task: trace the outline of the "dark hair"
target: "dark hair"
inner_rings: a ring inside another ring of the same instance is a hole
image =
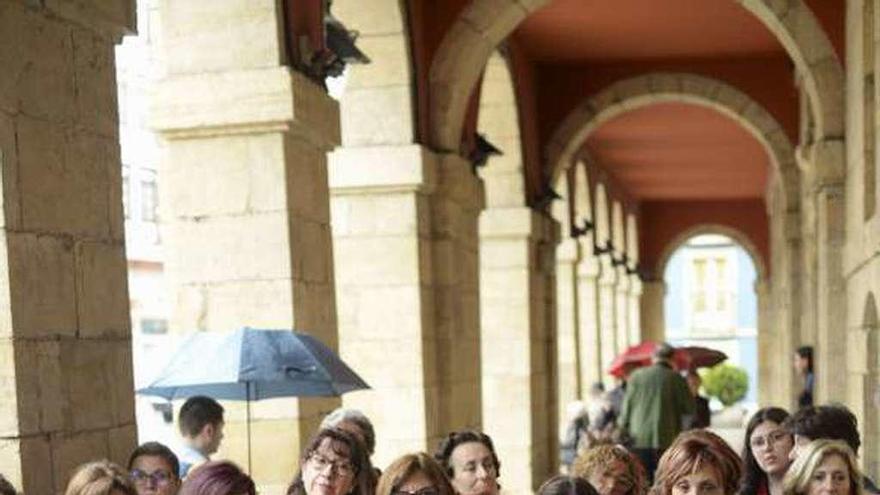
[[[198,435],[207,424],[216,425],[223,422],[223,418],[224,408],[215,400],[209,397],[203,396],[195,396],[188,399],[180,408],[178,421],[181,434],[187,437],[193,437]]]
[[[347,495],[373,495],[375,487],[376,478],[369,458],[362,442],[349,432],[336,428],[320,429],[311,439],[302,451],[300,458],[300,466],[294,478],[288,487],[287,495],[305,495],[305,489],[303,481],[303,469],[306,463],[312,455],[318,449],[325,439],[330,439],[331,447],[337,455],[345,457],[351,462],[355,472],[355,476],[352,491]]]
[[[17,495],[16,489],[14,487],[3,475],[0,475],[0,495]]]
[[[556,475],[543,483],[537,490],[537,495],[599,495],[596,489],[588,482],[584,478],[562,475]]]
[[[66,495],[109,495],[115,491],[119,491],[127,495],[138,495],[120,466],[105,460],[92,462],[79,466],[71,478],[64,493]]]
[[[454,472],[451,464],[450,459],[455,448],[462,444],[476,442],[484,445],[490,452],[495,468],[496,475],[500,477],[500,462],[498,458],[492,441],[490,437],[483,433],[471,430],[466,430],[451,433],[441,440],[433,456],[443,467],[450,479],[454,477]]]
[[[455,491],[442,467],[434,458],[422,452],[403,455],[391,463],[380,476],[376,490],[376,495],[390,495],[394,492],[413,475],[417,473],[423,474],[437,490],[438,495],[455,495]]]
[[[856,416],[847,407],[840,404],[830,404],[832,405],[813,406],[805,407],[794,414],[786,420],[785,427],[794,435],[803,436],[811,440],[824,439],[842,440],[846,442],[855,454],[861,445]]]
[[[807,370],[812,373],[813,369],[813,346],[801,346],[796,349],[796,354],[801,358],[807,360]]]
[[[739,491],[740,495],[749,495],[757,493],[760,485],[767,485],[767,475],[759,466],[752,451],[750,444],[750,438],[755,429],[764,422],[771,421],[783,426],[790,415],[786,410],[776,407],[767,407],[758,410],[750,419],[746,427],[744,444],[741,457],[743,461],[743,475]]]
[[[179,495],[256,495],[256,488],[253,480],[236,465],[228,461],[213,461],[200,465],[191,471],[180,488]]]
[[[135,449],[130,455],[127,467],[131,470],[136,459],[143,456],[152,456],[159,457],[166,461],[171,469],[173,476],[177,477],[180,469],[178,458],[170,448],[161,443],[152,441],[144,443]]]

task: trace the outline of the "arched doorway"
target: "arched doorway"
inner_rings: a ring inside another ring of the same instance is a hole
[[[665,339],[674,345],[697,345],[719,350],[727,354],[728,362],[744,369],[749,376],[749,389],[741,403],[748,408],[758,403],[758,307],[758,300],[755,287],[762,271],[746,241],[741,241],[726,231],[708,230],[692,234],[676,245],[664,264],[663,276],[666,287],[666,294],[664,303]]]

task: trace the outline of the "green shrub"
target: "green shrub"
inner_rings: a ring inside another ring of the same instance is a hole
[[[744,398],[748,390],[748,375],[744,369],[727,363],[722,363],[701,373],[704,388],[707,394],[720,400],[724,406],[729,406]]]

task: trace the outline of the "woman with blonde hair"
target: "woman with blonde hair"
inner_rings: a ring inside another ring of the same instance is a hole
[[[121,467],[106,460],[83,464],[77,469],[70,480],[65,491],[65,495],[138,495]]]
[[[379,478],[376,490],[376,495],[454,495],[455,492],[441,465],[426,453],[419,452],[404,455],[392,462]]]
[[[644,469],[638,459],[622,446],[606,444],[593,447],[583,452],[577,457],[572,465],[572,474],[588,481],[597,491],[601,495],[644,495],[647,490],[647,481]]]
[[[790,467],[783,481],[783,495],[863,495],[862,478],[854,454],[848,444],[840,440],[818,439],[810,442]]]
[[[650,495],[732,495],[736,493],[739,486],[742,469],[741,462],[738,456],[722,438],[706,430],[691,430],[680,435],[664,453],[660,459],[655,477],[655,483],[650,491]]]

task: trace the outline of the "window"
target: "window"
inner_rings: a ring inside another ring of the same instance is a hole
[[[141,219],[145,222],[157,222],[159,218],[158,211],[158,190],[155,172],[150,170],[143,170],[143,175],[141,179]]]
[[[166,334],[168,330],[168,325],[167,320],[156,318],[145,318],[141,320],[141,333],[148,335],[157,335]]]

